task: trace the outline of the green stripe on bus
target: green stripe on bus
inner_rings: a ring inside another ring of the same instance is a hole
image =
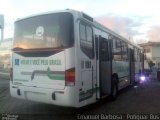
[[[53,80],[65,80],[65,76],[58,76],[48,75],[49,78]]]
[[[24,82],[28,82],[29,80],[18,79],[14,79],[13,81],[17,81]]]
[[[49,67],[48,66],[47,73],[48,78],[52,79],[53,80],[65,80],[65,75],[59,74],[61,75],[51,73],[51,71]]]

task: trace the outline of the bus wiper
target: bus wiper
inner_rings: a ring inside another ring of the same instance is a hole
[[[20,47],[16,47],[12,49],[12,51],[23,50],[24,50],[24,49]]]

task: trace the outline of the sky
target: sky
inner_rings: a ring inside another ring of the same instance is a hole
[[[4,16],[5,21],[4,38],[8,38],[13,37],[14,32],[14,21],[18,19],[19,18],[21,18],[32,15],[46,12],[50,11],[63,10],[68,8],[77,10],[82,11],[86,13],[92,17],[97,21],[105,26],[135,43],[140,43],[149,41],[156,42],[160,42],[160,5],[160,1],[158,0],[0,0],[0,14],[3,14]]]

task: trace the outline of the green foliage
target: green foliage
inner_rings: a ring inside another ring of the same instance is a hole
[[[152,66],[153,66],[156,64],[152,62],[154,61],[151,60],[147,62],[149,63],[148,64],[151,70]]]

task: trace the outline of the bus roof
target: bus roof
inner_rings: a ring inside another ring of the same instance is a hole
[[[65,12],[74,13],[79,12],[79,11],[68,9],[64,10],[52,11],[41,13],[35,14],[21,18],[16,18],[18,19],[14,22],[16,22],[26,19],[38,16],[43,15],[51,14],[56,13],[61,13]]]

